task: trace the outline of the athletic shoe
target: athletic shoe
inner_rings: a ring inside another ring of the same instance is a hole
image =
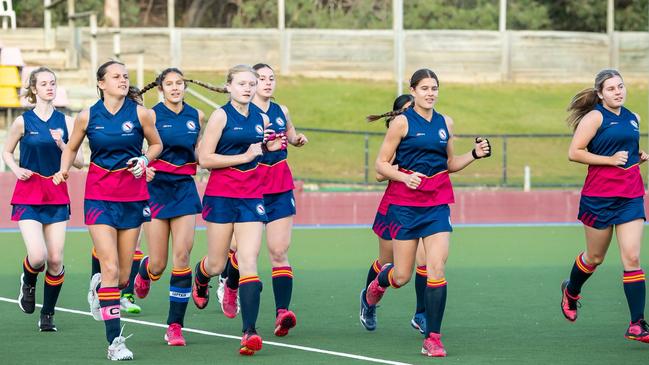
[[[116,337],[109,346],[107,350],[107,359],[114,361],[118,361],[133,360],[133,354],[126,346],[124,341],[132,336],[130,335],[124,338],[121,334],[123,327],[121,332],[120,330],[120,336]]]
[[[235,318],[238,313],[239,313],[240,309],[238,294],[238,289],[231,289],[226,285],[224,289],[224,294],[223,298],[221,302],[221,308],[225,316],[229,318]]]
[[[365,299],[368,305],[375,306],[380,301],[386,290],[386,288],[381,287],[378,282],[378,279],[374,279],[367,288],[366,293],[366,297]]]
[[[40,315],[40,319],[38,323],[39,331],[42,332],[56,332],[57,330],[53,320],[53,314],[45,314],[41,313]]]
[[[366,301],[366,289],[363,289],[360,294],[360,312],[359,316],[361,324],[369,331],[374,331],[376,328],[376,306],[370,306]]]
[[[253,330],[247,330],[244,334],[241,340],[241,346],[239,351],[240,355],[248,356],[252,356],[256,352],[262,349],[263,345],[262,338]]]
[[[164,337],[165,340],[169,346],[185,346],[186,342],[183,336],[182,332],[182,328],[180,324],[176,323],[173,323],[168,326],[166,333]]]
[[[624,337],[631,340],[641,341],[639,342],[649,343],[649,326],[645,320],[642,319],[634,323],[630,323],[629,327]]]
[[[568,321],[572,322],[576,321],[578,313],[577,312],[580,305],[579,299],[581,299],[581,296],[573,297],[567,292],[567,287],[570,280],[565,280],[561,285],[562,296],[561,305],[561,309],[564,316]]]
[[[279,309],[278,312],[275,323],[275,327],[274,334],[279,337],[283,337],[287,335],[290,329],[296,326],[296,318],[295,313],[291,311],[286,309]]]
[[[423,345],[421,351],[422,354],[431,357],[446,357],[447,355],[445,348],[441,341],[441,334],[435,333],[430,333],[428,337],[424,340]]]
[[[421,312],[423,313],[415,313],[410,323],[413,328],[417,330],[422,334],[425,334],[426,328],[426,321],[425,312]]]
[[[30,314],[34,312],[35,308],[35,286],[30,286],[24,282],[24,272],[20,279],[20,287],[18,301],[19,306],[21,310],[25,313]]]
[[[135,304],[135,299],[133,295],[131,294],[123,294],[120,299],[120,308],[122,312],[125,312],[131,314],[137,314],[141,312],[141,308],[139,305]]]
[[[142,276],[138,273],[135,277],[134,284],[134,291],[137,296],[137,297],[141,299],[146,297],[148,294],[150,289],[151,281],[152,280],[147,280],[141,277]]]
[[[227,278],[219,277],[218,283],[219,282],[217,290],[217,296],[219,303],[222,303],[225,289]]]
[[[101,282],[101,273],[97,273],[92,276],[89,286],[88,299],[90,310],[90,312],[96,321],[102,321],[101,311],[99,298],[97,292],[97,288]]]
[[[192,288],[192,298],[195,304],[198,309],[204,309],[207,305],[209,301],[209,285],[199,285],[194,281]]]

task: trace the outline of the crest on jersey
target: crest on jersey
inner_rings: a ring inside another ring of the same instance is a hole
[[[145,206],[142,213],[143,213],[143,217],[150,217],[151,215],[151,210],[149,206]]]
[[[255,126],[255,129],[258,135],[259,133],[260,135],[264,133],[264,131],[263,126],[258,124],[258,125]]]
[[[637,129],[639,128],[638,124],[636,120],[630,120],[630,124],[635,128]]]
[[[190,120],[189,119],[186,123],[187,128],[191,131],[197,130],[196,129],[196,125],[194,121]]]
[[[127,121],[123,123],[121,128],[124,133],[131,133],[133,130],[134,126],[133,122],[129,121]]]
[[[441,140],[445,141],[447,138],[447,134],[445,130],[443,129],[439,129],[438,134]]]
[[[256,207],[256,211],[258,215],[264,215],[265,213],[265,209],[263,205],[264,204],[258,204]]]
[[[285,126],[285,122],[284,121],[281,117],[277,117],[275,121],[278,126],[283,127]]]

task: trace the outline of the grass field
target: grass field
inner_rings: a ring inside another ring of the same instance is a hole
[[[457,228],[452,237],[452,246],[448,266],[449,296],[443,328],[444,340],[449,356],[444,360],[426,358],[418,354],[423,338],[408,325],[414,309],[414,284],[387,293],[378,311],[380,327],[373,333],[365,331],[358,321],[358,293],[364,281],[368,266],[377,254],[376,238],[368,229],[295,230],[290,259],[296,276],[292,307],[298,316],[298,325],[285,339],[273,337],[273,301],[269,267],[265,255],[261,261],[261,277],[264,284],[258,330],[266,342],[263,350],[250,359],[237,355],[238,340],[186,332],[187,348],[170,348],[161,340],[165,329],[127,322],[125,334],[135,334],[127,342],[135,354],[137,364],[221,363],[290,364],[370,364],[374,362],[271,345],[267,341],[314,348],[410,364],[450,363],[457,364],[589,364],[644,363],[649,353],[649,346],[622,338],[629,318],[621,282],[622,271],[616,246],[612,246],[607,260],[585,287],[579,319],[574,325],[564,320],[559,309],[559,284],[568,274],[573,259],[583,247],[582,228],[572,227],[541,227]],[[36,326],[38,315],[24,315],[15,303],[0,302],[2,363],[106,364],[104,326],[87,316],[58,311],[56,316],[59,333],[38,333]],[[90,241],[87,233],[69,233],[66,249],[66,280],[59,302],[59,307],[87,311],[86,294],[89,272]],[[2,233],[4,254],[0,256],[0,298],[17,298],[21,259],[26,254],[18,233]],[[214,296],[207,309],[199,312],[190,302],[186,323],[189,328],[236,336],[240,334],[240,316],[231,321],[221,314]],[[166,321],[168,280],[167,275],[154,284],[148,298],[137,302],[143,306],[143,314],[128,317],[161,325]],[[192,263],[205,252],[205,232],[198,232]],[[39,277],[37,299],[40,303],[43,278]]]
[[[441,75],[440,99],[437,105],[438,110],[453,117],[455,121],[455,133],[473,135],[572,133],[565,124],[565,109],[574,93],[590,85],[582,84],[551,84],[547,85],[527,84],[445,84]],[[288,106],[294,123],[297,127],[368,131],[383,133],[385,129],[382,123],[368,124],[363,120],[366,115],[388,111],[394,98],[394,83],[363,80],[280,78],[275,100]],[[511,139],[507,141],[507,165],[503,160],[503,138],[492,138],[494,151],[492,158],[455,175],[453,183],[467,185],[499,185],[522,186],[524,165],[529,165],[532,170],[532,184],[577,185],[583,182],[585,168],[567,161],[568,138],[545,138]],[[364,137],[360,135],[346,135],[309,132],[310,144],[301,150],[291,149],[290,163],[297,178],[309,181],[327,180],[362,183],[365,177]],[[647,120],[647,85],[629,85],[627,107],[641,115],[643,125]],[[374,161],[382,140],[382,136],[369,136],[369,182],[373,181]],[[223,75],[211,73],[192,73],[187,76],[220,85],[224,79]],[[219,95],[197,86],[191,86],[198,92],[220,104],[227,102],[225,95]],[[456,152],[466,152],[472,148],[471,138],[457,140]],[[213,109],[190,95],[188,101],[209,115]],[[157,100],[156,92],[152,91],[146,95],[147,105],[152,106]],[[647,140],[643,139],[640,145],[646,148]],[[503,177],[503,169],[507,175],[507,182]],[[154,78],[153,74],[147,76],[147,80]],[[645,133],[647,128],[641,127]]]

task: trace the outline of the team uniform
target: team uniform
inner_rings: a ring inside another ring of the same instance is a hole
[[[53,175],[59,170],[62,152],[52,137],[50,130],[59,130],[63,142],[67,143],[69,136],[64,113],[54,110],[48,121],[43,120],[38,117],[33,110],[23,113],[24,133],[20,141],[20,154],[19,167],[33,171],[32,176],[26,180],[17,180],[11,202],[12,206],[11,221],[33,220],[45,225],[69,220],[70,212],[70,202],[66,184],[54,185],[52,181]],[[64,269],[57,275],[45,274],[43,303],[39,325],[41,331],[57,331],[52,318],[55,306],[64,280]],[[33,313],[35,309],[35,287],[38,275],[46,266],[32,267],[27,257],[23,261],[23,271],[19,299],[19,306],[26,313]]]
[[[602,123],[587,147],[588,151],[596,155],[611,156],[620,151],[628,151],[628,162],[623,166],[610,166],[592,165],[588,167],[588,173],[581,194],[578,218],[584,224],[598,229],[639,219],[645,219],[644,202],[644,187],[639,166],[640,161],[639,152],[639,125],[635,114],[622,106],[619,117],[599,104],[595,107],[603,116]]]

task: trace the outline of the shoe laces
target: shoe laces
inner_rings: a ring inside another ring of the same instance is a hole
[[[580,301],[581,297],[580,296],[574,297],[570,296],[566,289],[565,291],[565,297],[567,298],[568,306],[570,310],[575,310],[580,309],[582,305]]]
[[[136,303],[135,302],[134,296],[131,294],[125,294],[124,297],[125,298],[132,304]]]

